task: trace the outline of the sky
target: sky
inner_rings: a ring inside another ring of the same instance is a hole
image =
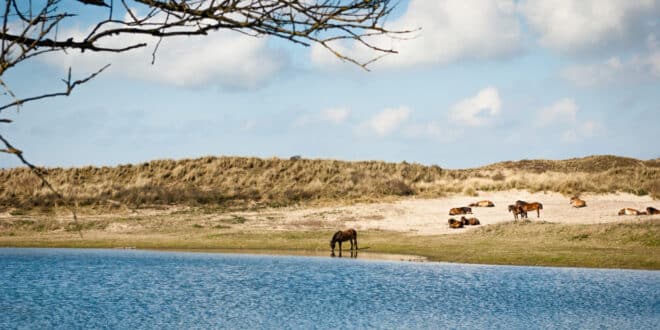
[[[37,57],[21,64],[1,77],[20,98],[62,89],[60,80],[71,66],[74,77],[82,77],[111,62],[111,67],[93,80],[75,89],[71,96],[28,103],[19,110],[3,110],[2,116],[15,121],[0,130],[34,164],[52,167],[99,166],[136,163],[157,159],[176,159],[209,156],[303,157],[320,159],[406,161],[451,168],[475,167],[500,161],[526,159],[562,159],[600,154],[610,154],[646,159],[660,157],[660,0],[520,0],[402,0],[386,24],[389,29],[420,29],[408,40],[377,39],[376,44],[395,48],[400,53],[382,58],[366,71],[338,59],[319,46],[305,47],[266,37],[256,38],[224,30],[205,37],[166,38],[160,46],[153,66],[150,57],[157,40],[149,39],[147,48],[119,54],[69,52]],[[64,31],[78,37],[88,28],[100,9],[80,5],[81,19],[69,24]],[[375,55],[353,43],[336,44],[347,55],[360,59]],[[12,155],[0,155],[0,168],[21,165]]]

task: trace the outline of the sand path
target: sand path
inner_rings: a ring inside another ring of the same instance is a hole
[[[295,208],[277,209],[255,212],[246,212],[242,215],[249,219],[265,218],[269,221],[250,221],[245,224],[254,229],[287,230],[321,229],[353,227],[358,230],[387,230],[422,235],[431,235],[463,232],[480,226],[469,226],[463,229],[449,229],[447,223],[449,209],[453,207],[466,206],[470,203],[482,200],[492,200],[496,207],[486,208],[473,208],[473,216],[478,218],[483,226],[513,220],[513,215],[507,211],[507,206],[519,199],[530,202],[535,201],[542,203],[544,207],[538,219],[536,212],[529,212],[529,220],[573,224],[587,224],[623,221],[634,221],[647,218],[660,219],[660,215],[650,216],[618,216],[617,213],[621,208],[630,207],[643,211],[648,205],[660,209],[660,201],[654,201],[648,196],[639,196],[628,194],[584,195],[580,197],[587,201],[587,207],[578,209],[572,207],[567,197],[557,193],[531,193],[524,191],[506,191],[502,192],[481,192],[478,197],[458,196],[434,199],[424,199],[412,198],[390,203],[361,204],[348,206],[316,208]]]

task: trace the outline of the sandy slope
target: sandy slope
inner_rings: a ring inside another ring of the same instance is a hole
[[[581,224],[600,223],[620,221],[635,221],[646,218],[660,219],[660,215],[650,216],[617,216],[618,209],[630,207],[642,210],[649,206],[660,208],[660,201],[653,201],[650,197],[627,194],[587,195],[580,196],[588,203],[586,208],[577,209],[570,206],[568,198],[558,193],[531,193],[524,191],[482,192],[479,197],[458,196],[436,199],[420,199],[412,198],[392,203],[362,204],[342,207],[310,208],[297,209],[293,208],[241,213],[248,219],[263,219],[268,221],[248,221],[245,226],[255,229],[288,230],[353,227],[359,230],[388,230],[421,235],[429,235],[449,233],[459,233],[479,226],[470,226],[464,229],[449,229],[447,223],[449,209],[453,207],[466,206],[470,203],[480,200],[492,200],[496,207],[488,208],[473,208],[473,216],[477,217],[483,225],[513,220],[513,215],[507,211],[507,206],[519,199],[530,202],[535,201],[541,202],[544,208],[539,219],[534,211],[529,213],[530,220],[560,223]]]

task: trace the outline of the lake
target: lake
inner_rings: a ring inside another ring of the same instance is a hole
[[[97,249],[34,249],[0,248],[0,329],[26,328],[159,328],[176,329],[187,328],[451,328],[579,328],[660,329],[660,272],[653,271],[471,265],[440,263],[398,262],[343,258],[230,254]]]

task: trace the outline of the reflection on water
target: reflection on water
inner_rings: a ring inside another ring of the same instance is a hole
[[[646,271],[492,266],[432,263],[408,263],[361,259],[366,252],[359,251],[359,259],[351,259],[347,250],[344,258],[329,258],[327,250],[322,257],[305,257],[123,250],[33,249],[0,249],[0,329],[17,328],[157,328],[356,328],[580,328],[657,329],[660,322],[660,271]]]
[[[350,250],[350,258],[357,258],[358,256],[358,250]],[[333,249],[330,255],[332,257],[342,257],[342,251],[340,250],[338,255],[335,255],[335,253]]]

